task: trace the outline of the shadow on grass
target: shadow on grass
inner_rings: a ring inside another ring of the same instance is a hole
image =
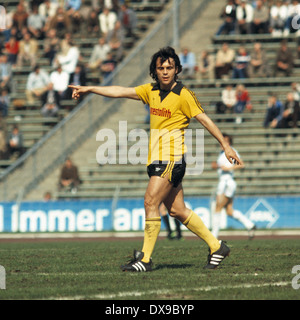
[[[171,269],[184,269],[193,267],[193,265],[191,264],[162,264],[155,266],[154,270]]]

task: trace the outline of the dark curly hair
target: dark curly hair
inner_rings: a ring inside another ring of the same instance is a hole
[[[158,58],[161,58],[161,62],[163,65],[163,63],[171,58],[174,59],[175,63],[175,68],[177,68],[177,72],[175,76],[175,81],[177,80],[178,76],[178,75],[182,70],[182,66],[180,62],[180,60],[178,56],[173,48],[168,46],[169,47],[162,48],[152,56],[152,59],[150,65],[150,76],[157,82],[158,82],[158,78],[156,72],[156,63]]]

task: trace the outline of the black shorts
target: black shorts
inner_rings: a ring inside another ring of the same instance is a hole
[[[184,159],[181,160],[183,161],[177,162],[173,162],[163,163],[161,162],[153,163],[147,166],[147,171],[149,178],[153,176],[159,176],[163,178],[169,174],[169,181],[174,185],[172,186],[176,188],[182,181],[185,174],[186,167],[186,163]]]

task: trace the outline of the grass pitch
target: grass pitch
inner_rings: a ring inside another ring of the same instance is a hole
[[[215,270],[203,270],[207,258],[208,250],[205,243],[197,239],[187,239],[183,241],[171,241],[159,238],[153,255],[154,271],[147,273],[125,273],[120,270],[120,265],[125,263],[132,254],[133,248],[140,249],[142,244],[141,240],[127,241],[84,241],[46,242],[41,240],[33,242],[5,243],[0,243],[0,264],[6,269],[6,290],[0,290],[0,299],[90,299],[113,300],[172,300],[235,299],[239,300],[248,299],[272,299],[299,300],[300,290],[293,289],[292,282],[297,275],[292,273],[292,268],[296,265],[300,265],[299,240],[268,240],[256,239],[252,241],[244,240],[231,240],[227,242],[231,249],[231,256],[225,259],[220,268]],[[300,280],[295,279],[300,285]]]

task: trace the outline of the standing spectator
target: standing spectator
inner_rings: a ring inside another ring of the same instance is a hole
[[[51,82],[48,85],[47,91],[41,96],[41,100],[42,104],[41,114],[45,117],[56,117],[58,114],[60,107],[60,97],[58,92],[54,90],[53,85]]]
[[[88,63],[88,68],[92,70],[94,70],[100,67],[101,63],[106,59],[107,54],[110,50],[110,46],[105,42],[105,38],[104,37],[100,37],[98,41],[98,45],[97,43],[93,48],[91,56]]]
[[[23,136],[23,135],[20,131],[17,125],[14,125],[11,131],[8,136],[7,146],[9,158],[15,155],[16,153],[17,157],[19,157],[24,153]]]
[[[250,62],[248,66],[248,70],[249,76],[250,78],[261,77],[268,77],[270,73],[269,69],[268,60],[266,54],[266,53],[262,48],[261,43],[257,42],[254,45],[253,49],[250,56]]]
[[[37,56],[38,50],[38,44],[37,40],[32,38],[29,32],[24,35],[24,39],[19,42],[19,51],[17,61],[17,65],[18,67],[22,67],[24,62],[29,62],[31,67],[33,67],[36,63]]]
[[[58,66],[55,71],[51,72],[50,77],[50,81],[53,85],[54,92],[55,91],[59,93],[60,99],[65,99],[66,97],[69,81],[70,75],[65,70],[64,72],[61,65],[58,65]]]
[[[0,54],[0,88],[7,87],[9,87],[12,74],[11,69],[11,65],[12,64],[8,63],[8,59],[7,55],[3,54]]]
[[[280,124],[280,122],[282,118],[284,107],[282,103],[278,98],[277,100],[277,96],[273,94],[273,95],[270,96],[268,100],[268,104],[266,113],[263,125],[266,128],[270,127],[273,128],[278,128]]]
[[[254,10],[252,5],[246,0],[241,0],[240,5],[238,5],[236,14],[237,20],[238,30],[240,34],[247,34],[251,33],[251,25],[253,21],[253,16]]]
[[[114,29],[115,24],[117,20],[117,15],[115,12],[111,11],[107,8],[104,8],[102,12],[99,15],[99,23],[102,36],[106,36],[108,32]]]
[[[248,77],[248,70],[247,72],[249,62],[250,62],[251,57],[250,56],[247,52],[244,46],[240,46],[240,47],[236,56],[235,59],[233,67],[233,73],[232,78],[237,79],[243,79]]]
[[[47,89],[50,81],[48,73],[40,68],[39,65],[36,65],[31,73],[29,74],[26,87],[26,97],[28,102],[30,103],[34,103]]]
[[[126,32],[126,36],[131,37],[135,37],[135,31],[137,24],[137,19],[136,14],[133,9],[129,8],[127,4],[123,3],[125,4],[121,4],[120,9],[118,16],[118,19],[121,23]]]
[[[220,17],[224,20],[222,24],[216,34],[218,36],[222,34],[230,34],[234,33],[235,29],[236,19],[236,5],[234,0],[227,0],[227,3],[224,8],[222,12]]]
[[[265,34],[268,33],[269,21],[269,11],[268,7],[264,4],[262,0],[257,0],[256,2],[256,6],[254,10],[253,16],[253,20],[251,29],[253,34],[257,34],[261,33]]]
[[[23,3],[24,2],[19,2],[19,3],[15,12],[13,15],[13,26],[14,26],[20,31],[21,31],[23,27],[27,26],[27,20],[29,15]]]
[[[294,96],[293,92],[289,92],[287,95],[287,99],[285,103],[281,121],[280,123],[280,127],[283,128],[296,128],[298,127],[297,122],[300,118],[300,112],[299,101],[294,100]]]
[[[71,159],[67,158],[61,170],[59,181],[59,190],[66,189],[72,192],[72,193],[76,193],[78,187],[80,183],[80,179],[77,166],[72,163]]]
[[[286,76],[290,76],[293,70],[294,62],[293,54],[291,50],[288,47],[287,41],[283,40],[281,44],[280,48],[277,53],[275,69],[274,75],[277,77],[278,73],[283,73],[285,77]]]
[[[224,76],[228,76],[228,75],[231,69],[232,71],[232,66],[235,55],[235,53],[233,49],[229,48],[229,47],[228,43],[223,43],[222,48],[219,49],[216,56],[215,73],[215,77],[216,79],[220,79]]]
[[[34,37],[34,38],[39,40],[43,40],[45,36],[44,30],[45,22],[45,18],[39,13],[37,5],[34,5],[32,11],[29,15],[28,19],[27,26],[30,32]]]
[[[5,44],[5,49],[2,51],[6,54],[7,54],[8,59],[8,63],[9,63],[14,66],[16,65],[18,53],[19,51],[19,41],[17,41],[16,37],[12,36],[11,36],[9,41]]]
[[[236,123],[240,124],[243,120],[241,116],[245,109],[246,107],[248,110],[252,110],[252,106],[250,96],[248,91],[245,87],[244,85],[237,85],[236,90],[236,103],[234,106],[234,112],[235,112],[237,116],[236,119]]]
[[[6,117],[8,114],[8,110],[10,102],[10,97],[8,93],[8,91],[6,87],[5,87],[1,89],[0,94],[0,111],[3,117]]]
[[[196,60],[195,55],[189,48],[185,47],[184,47],[179,55],[179,57],[182,67],[182,78],[185,79],[193,79],[195,76]]]
[[[49,64],[52,65],[53,61],[54,58],[59,51],[60,49],[60,40],[57,36],[56,31],[55,29],[51,29],[47,32],[45,40],[43,42],[43,55],[44,57],[49,59]]]
[[[272,35],[278,37],[282,36],[283,32],[288,16],[288,7],[284,5],[282,0],[277,0],[276,3],[271,6],[270,13],[270,27]]]
[[[211,80],[214,79],[214,73],[215,63],[213,55],[211,54],[206,50],[202,51],[202,52],[198,62],[200,79],[207,79]]]
[[[116,21],[114,29],[108,32],[106,38],[107,43],[108,43],[111,50],[114,58],[117,62],[121,61],[124,55],[124,48],[125,34],[124,29],[120,21]]]

